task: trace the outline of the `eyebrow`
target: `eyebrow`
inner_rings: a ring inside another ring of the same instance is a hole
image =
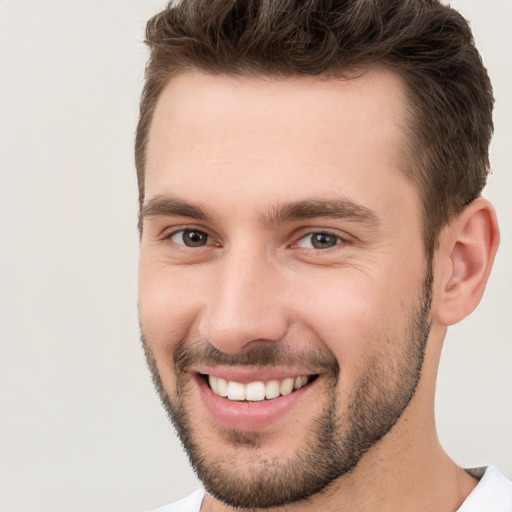
[[[322,218],[345,219],[352,221],[365,223],[376,227],[380,225],[380,221],[376,212],[347,198],[339,198],[328,200],[308,200],[286,203],[273,208],[269,214],[265,215],[262,219],[263,223],[270,225],[298,220],[317,218]]]
[[[346,219],[355,222],[365,223],[376,227],[380,225],[380,221],[375,211],[368,208],[347,198],[338,198],[329,200],[311,199],[285,203],[274,207],[267,213],[260,216],[260,221],[267,226],[299,220],[318,218]],[[213,217],[206,209],[199,205],[193,204],[178,198],[170,196],[155,196],[142,206],[141,219],[156,216],[170,216],[185,217],[209,222]]]
[[[213,217],[202,207],[174,197],[166,196],[155,196],[143,205],[141,216],[142,219],[149,217],[160,216],[171,216],[186,217],[198,220],[208,221]]]

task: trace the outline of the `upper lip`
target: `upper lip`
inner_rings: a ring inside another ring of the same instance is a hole
[[[286,378],[295,378],[301,376],[307,376],[316,375],[316,373],[304,369],[282,368],[266,368],[244,367],[218,366],[208,367],[204,366],[196,369],[197,373],[204,375],[210,375],[222,378],[228,381],[232,381],[244,384],[260,381],[282,380]]]

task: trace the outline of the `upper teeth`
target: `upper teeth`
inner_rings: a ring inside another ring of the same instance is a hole
[[[258,381],[245,384],[232,381],[228,381],[220,377],[210,375],[208,378],[209,384],[214,394],[233,400],[240,401],[259,401],[276,398],[281,395],[285,396],[289,394],[294,390],[301,388],[308,382],[308,377],[304,376],[300,376],[295,378],[286,378],[282,380],[271,380],[267,382]]]

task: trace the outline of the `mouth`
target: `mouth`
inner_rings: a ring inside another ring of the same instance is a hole
[[[206,375],[200,374],[215,395],[231,401],[236,401],[259,402],[271,400],[288,395],[302,388],[317,379],[320,375],[304,375],[293,377],[287,377],[279,380],[275,379],[264,381],[255,381],[244,383],[226,379],[212,375]]]
[[[298,414],[296,407],[306,407],[310,411],[312,396],[315,388],[321,380],[321,374],[306,374],[290,371],[263,371],[227,368],[203,369],[195,374],[195,381],[200,395],[209,417],[214,423],[223,428],[248,431],[261,430],[276,424],[277,421],[291,414]]]

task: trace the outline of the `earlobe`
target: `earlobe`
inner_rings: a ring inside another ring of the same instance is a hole
[[[443,232],[441,238],[437,264],[441,268],[440,279],[437,284],[437,297],[434,314],[439,322],[447,326],[457,323],[472,312],[478,304],[483,294],[492,266],[499,242],[499,230],[494,208],[490,202],[483,198],[478,198],[463,210],[461,214],[448,225]]]

